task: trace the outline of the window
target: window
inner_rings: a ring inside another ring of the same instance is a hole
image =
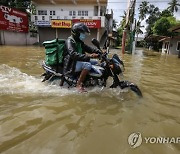
[[[47,10],[38,10],[38,15],[47,15]]]
[[[60,16],[57,16],[57,19],[60,19]]]
[[[76,16],[76,11],[69,11],[69,16]]]
[[[85,11],[82,11],[82,16],[85,16]]]
[[[88,11],[87,11],[81,10],[83,11],[78,11],[78,16],[88,16]]]
[[[35,21],[38,20],[38,16],[35,16]]]
[[[88,11],[85,11],[85,16],[88,16]]]
[[[50,15],[56,15],[56,12],[54,11],[50,11]]]
[[[180,41],[178,42],[177,43],[177,49],[175,50],[180,51]]]
[[[49,20],[53,19],[52,18],[52,16],[49,16]]]
[[[44,21],[45,20],[45,16],[42,16],[42,20]]]
[[[69,11],[69,16],[72,16],[72,11]]]
[[[78,16],[81,16],[81,11],[78,11]]]

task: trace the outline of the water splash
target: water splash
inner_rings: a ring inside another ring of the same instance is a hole
[[[46,95],[57,96],[62,96],[74,94],[78,94],[77,89],[73,88],[68,89],[67,87],[63,87],[63,88],[59,86],[59,82],[54,82],[53,84],[43,83],[40,81],[43,79],[36,77],[32,76],[22,72],[17,68],[8,66],[8,65],[3,64],[1,65],[0,66],[0,94],[14,94],[39,95],[43,95],[48,96]],[[88,94],[86,95],[93,94],[104,95],[110,97],[117,97],[117,95],[120,99],[124,99],[122,98],[124,92],[127,92],[127,90],[121,90],[120,88],[112,89],[99,87],[94,87],[92,88],[87,88],[88,92]],[[83,94],[84,96],[87,94]]]
[[[17,68],[8,66],[8,65],[3,64],[1,65],[0,66],[0,94],[43,94],[58,95],[60,96],[75,92],[72,90],[71,90],[63,88],[63,89],[56,85],[50,85],[41,82],[41,78],[37,78],[33,76],[31,76],[25,73],[23,73],[18,69]]]

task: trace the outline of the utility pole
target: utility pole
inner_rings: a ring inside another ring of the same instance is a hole
[[[134,53],[135,49],[135,45],[134,47],[135,41],[135,36],[136,24],[136,20],[134,20],[135,8],[136,0],[131,0],[130,11],[130,36],[129,49],[129,53]]]
[[[129,26],[130,29],[130,45],[129,52],[132,53],[133,49],[134,32],[133,27],[134,26],[132,26],[134,22],[134,18],[135,8],[136,0],[128,0],[128,4],[126,18],[126,22],[125,27],[123,31],[122,46],[122,54],[126,53],[125,52],[126,38],[126,37],[128,29],[127,29],[129,24],[130,28]]]
[[[122,54],[126,53],[125,52],[126,39],[127,31],[127,27],[129,20],[129,10],[130,0],[126,0],[128,1],[127,9],[126,18],[126,23],[123,31],[122,44]]]

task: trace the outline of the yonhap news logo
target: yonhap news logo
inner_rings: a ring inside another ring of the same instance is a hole
[[[141,133],[137,132],[138,133],[133,133],[129,135],[128,140],[128,142],[131,147],[131,148],[135,148],[141,145],[142,143],[142,137]]]
[[[143,138],[142,134],[139,132],[134,132],[130,134],[128,138],[128,144],[129,144],[131,148],[136,148],[140,146],[144,141],[145,144],[149,144],[147,143],[152,144],[180,144],[180,136],[176,137],[145,137]]]

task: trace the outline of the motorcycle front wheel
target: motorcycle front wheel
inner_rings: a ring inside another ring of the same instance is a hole
[[[127,81],[120,81],[119,83],[119,87],[122,89],[128,88],[132,91],[138,96],[141,98],[143,97],[142,93],[138,86],[131,82]]]

